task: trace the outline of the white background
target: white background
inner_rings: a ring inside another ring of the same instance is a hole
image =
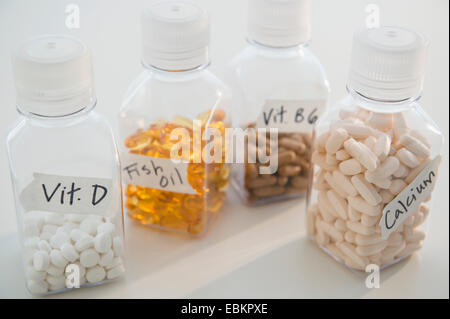
[[[409,27],[425,34],[431,42],[422,105],[444,132],[446,138],[440,179],[433,196],[433,205],[428,232],[428,237],[420,254],[382,272],[380,289],[367,289],[364,284],[364,276],[353,273],[336,263],[304,238],[302,229],[304,201],[293,201],[271,205],[255,209],[244,208],[231,191],[228,206],[207,237],[201,240],[188,240],[159,233],[128,223],[127,230],[129,264],[127,277],[118,283],[58,295],[65,298],[80,297],[92,298],[99,297],[212,297],[263,297],[304,298],[333,297],[354,298],[449,297],[449,204],[448,193],[449,41],[449,2],[445,0],[391,0],[387,1],[345,0],[313,0],[313,38],[310,45],[327,70],[332,89],[331,104],[344,95],[353,31],[363,25],[367,16],[365,8],[368,3],[379,4],[382,24]],[[11,189],[5,144],[8,129],[17,118],[10,60],[11,51],[22,41],[31,36],[48,33],[67,33],[79,37],[92,48],[99,102],[97,110],[108,118],[114,128],[122,96],[127,86],[140,73],[140,11],[148,1],[126,0],[0,0],[0,264],[0,297],[27,297],[20,267],[13,196]],[[196,0],[212,14],[212,70],[221,75],[229,60],[244,47],[246,32],[246,0]],[[80,6],[80,30],[70,30],[65,27],[65,8],[70,2]]]

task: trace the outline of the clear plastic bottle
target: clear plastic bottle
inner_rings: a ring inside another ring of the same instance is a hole
[[[355,34],[353,48],[347,96],[328,111],[316,124],[313,160],[314,166],[310,174],[314,176],[308,200],[307,223],[309,235],[327,252],[340,262],[353,269],[364,270],[371,263],[383,268],[404,259],[420,249],[426,234],[423,225],[430,211],[429,203],[438,173],[443,135],[431,118],[425,113],[417,101],[421,97],[427,43],[422,36],[412,31],[395,27],[383,27],[375,29],[365,29]]]
[[[143,60],[144,70],[135,82],[130,87],[124,99],[120,114],[120,143],[122,172],[125,185],[125,209],[129,217],[145,225],[189,235],[198,235],[203,234],[224,203],[228,184],[229,165],[224,162],[222,154],[219,161],[205,162],[201,153],[206,141],[202,139],[202,133],[212,128],[218,130],[223,138],[225,129],[231,122],[229,108],[231,96],[227,88],[208,68],[210,63],[208,51],[210,33],[208,15],[202,8],[187,2],[169,1],[154,4],[147,9],[142,16],[143,32]],[[180,131],[185,133],[187,138],[185,144],[189,149],[183,154],[181,163],[175,163],[171,151],[181,142],[177,137]],[[175,139],[170,138],[175,133]]]
[[[97,101],[94,90],[90,52],[83,44],[74,38],[62,36],[45,36],[30,40],[20,47],[13,59],[14,72],[17,91],[17,108],[22,117],[8,135],[7,146],[17,213],[18,231],[20,236],[27,288],[33,294],[39,295],[64,291],[72,288],[99,284],[119,277],[125,271],[122,260],[123,238],[121,187],[118,154],[111,129],[104,119],[93,111]]]
[[[329,94],[329,85],[324,71],[320,63],[310,50],[307,43],[310,39],[310,1],[298,0],[281,1],[277,0],[249,0],[249,8],[248,45],[231,63],[228,79],[233,93],[233,126],[248,130],[252,128],[263,129],[278,128],[278,137],[274,140],[278,141],[278,170],[272,174],[264,174],[260,169],[264,161],[246,159],[246,163],[236,164],[232,179],[233,185],[247,204],[259,204],[296,197],[304,196],[307,188],[312,129],[316,119],[326,106]],[[260,143],[265,134],[259,133],[256,143]],[[266,133],[267,140],[270,133]],[[252,143],[247,143],[252,148]]]

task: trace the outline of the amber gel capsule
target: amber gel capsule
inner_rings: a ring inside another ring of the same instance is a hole
[[[161,230],[196,236],[204,233],[215,218],[220,212],[225,200],[229,177],[229,164],[225,163],[225,144],[222,139],[225,135],[225,129],[230,126],[230,95],[224,84],[209,71],[209,15],[197,5],[184,2],[170,1],[152,5],[142,13],[143,45],[143,71],[139,77],[131,86],[124,100],[120,113],[120,140],[122,173],[125,195],[125,210],[129,218],[139,223]],[[216,161],[209,162],[202,156],[207,142],[201,138],[204,132],[213,129],[219,135],[214,141],[221,152]],[[183,161],[178,164],[173,161],[172,150],[180,144],[184,145]],[[182,132],[186,140],[171,137]]]

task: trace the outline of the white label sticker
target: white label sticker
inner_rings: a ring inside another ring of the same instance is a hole
[[[122,174],[124,183],[162,190],[172,192],[190,194],[197,194],[188,181],[187,177],[188,163],[176,163],[168,158],[159,158],[128,153],[121,158]]]
[[[421,203],[429,197],[435,186],[439,167],[441,160],[441,155],[434,158],[411,183],[387,205],[383,208],[383,215],[380,221],[381,233],[383,239],[387,239],[392,232],[396,231],[407,218],[417,212]]]
[[[34,173],[32,181],[24,188],[19,197],[21,203],[25,211],[38,210],[60,213],[93,214],[103,215],[107,213],[110,204],[112,199],[112,180],[99,178],[65,176]]]
[[[267,100],[260,115],[257,120],[257,128],[277,128],[281,132],[293,132],[306,133],[311,132],[320,115],[321,115],[326,106],[326,100]]]

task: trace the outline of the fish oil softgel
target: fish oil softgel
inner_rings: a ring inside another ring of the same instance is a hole
[[[248,45],[231,63],[228,80],[233,90],[233,127],[244,129],[248,136],[245,145],[246,155],[243,163],[236,163],[232,176],[232,183],[246,204],[256,205],[305,196],[307,190],[311,151],[312,128],[326,106],[329,93],[329,88],[325,73],[320,63],[310,50],[307,44],[310,39],[310,0],[249,0]],[[259,155],[253,158],[251,154]]]
[[[228,186],[229,165],[224,163],[195,163],[194,153],[192,151],[188,159],[190,163],[187,168],[187,182],[194,188],[195,194],[188,194],[176,192],[172,192],[135,185],[126,185],[126,206],[129,217],[139,221],[144,224],[195,234],[203,232],[210,218],[220,209],[226,197],[226,190]],[[193,129],[191,120],[178,116],[171,122],[160,122],[152,125],[146,130],[141,131],[126,139],[125,144],[131,153],[146,156],[170,159],[171,150],[176,142],[171,139],[172,132],[180,127],[189,130],[189,140],[193,141]],[[197,118],[201,125],[201,134],[208,128],[215,127],[221,135],[225,137],[225,114],[223,110],[217,110],[212,114],[208,111]],[[225,143],[221,143],[222,154],[225,154]],[[202,150],[207,142],[202,141]],[[221,159],[225,161],[225,155]]]
[[[313,168],[313,180],[307,212],[307,233],[326,251],[339,261],[352,269],[363,270],[370,264],[386,267],[412,254],[421,248],[426,235],[423,225],[430,212],[429,203],[438,173],[442,135],[437,127],[421,108],[417,101],[422,89],[426,43],[422,36],[412,31],[393,27],[359,31],[354,38],[351,68],[348,86],[349,95],[320,119],[316,128],[312,158]]]
[[[124,101],[120,116],[121,138],[121,162],[125,196],[125,209],[129,217],[136,221],[159,229],[191,235],[199,235],[205,232],[208,226],[220,210],[225,200],[229,177],[229,164],[225,163],[225,131],[231,121],[229,109],[230,95],[226,87],[208,69],[209,23],[207,13],[195,4],[172,1],[152,5],[144,11],[142,19],[144,42],[143,62],[145,69],[138,81],[133,84]],[[215,158],[209,161],[207,154]]]
[[[62,36],[46,36],[33,39],[22,45],[12,59],[17,91],[17,106],[22,116],[18,125],[9,132],[7,144],[18,218],[26,285],[31,294],[42,295],[108,282],[118,278],[124,273],[122,208],[120,174],[118,155],[111,129],[104,119],[93,111],[96,101],[93,83],[91,60],[89,50],[80,42],[74,38]]]

